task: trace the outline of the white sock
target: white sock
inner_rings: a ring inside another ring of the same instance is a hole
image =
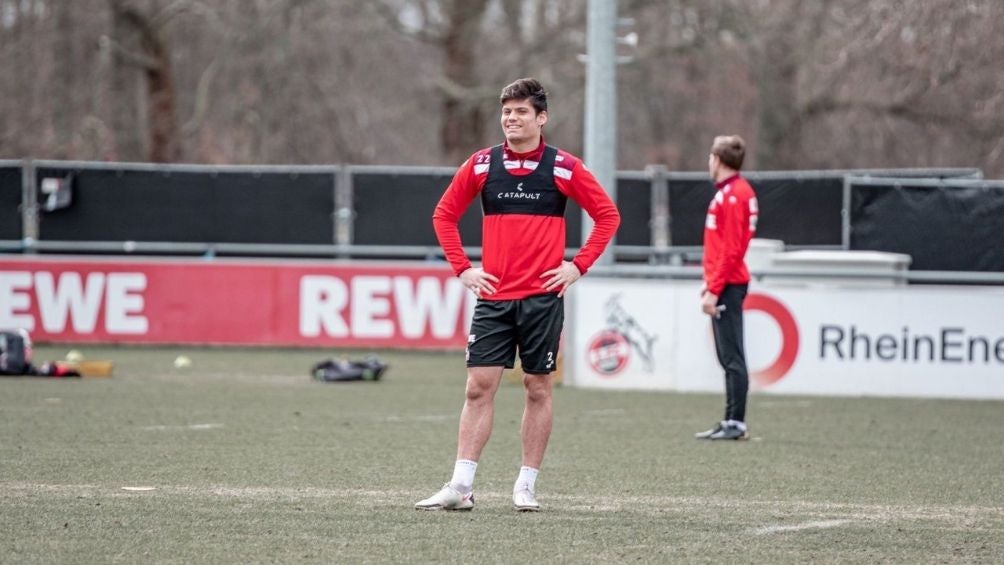
[[[724,423],[730,426],[736,427],[742,431],[747,431],[747,426],[743,421],[733,420],[729,420]]]
[[[450,484],[459,491],[463,493],[471,492],[473,486],[474,478],[477,466],[477,462],[469,460],[456,460],[454,471]]]
[[[524,487],[532,492],[535,492],[535,483],[539,470],[531,467],[521,466],[519,474],[514,487],[514,491],[522,490]]]

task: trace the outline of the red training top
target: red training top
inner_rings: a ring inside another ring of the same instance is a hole
[[[524,208],[535,204],[532,200],[522,199],[523,210],[519,213],[510,212],[487,214],[483,218],[482,267],[485,272],[499,278],[495,293],[481,298],[488,300],[514,300],[545,293],[543,273],[559,266],[564,258],[565,246],[565,220],[563,216],[540,213]],[[619,226],[620,218],[617,208],[592,174],[579,159],[558,149],[554,159],[553,175],[554,185],[560,193],[574,200],[593,220],[594,226],[586,242],[572,260],[581,273],[585,273],[602,253]],[[433,213],[433,225],[438,239],[447,259],[458,276],[473,264],[463,250],[458,224],[459,219],[485,186],[490,166],[491,148],[484,148],[475,153],[461,165]],[[545,145],[542,138],[538,148],[528,153],[515,153],[505,144],[502,149],[504,169],[510,176],[531,178],[544,154]],[[523,183],[513,188],[520,189]]]
[[[746,284],[751,280],[744,259],[749,243],[755,233],[758,216],[758,205],[755,193],[747,181],[737,174],[715,184],[718,190],[710,204],[705,224],[703,262],[705,283],[709,292],[720,296],[726,284]]]

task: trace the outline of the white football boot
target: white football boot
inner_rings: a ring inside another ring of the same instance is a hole
[[[520,512],[536,512],[540,510],[540,506],[535,497],[534,492],[525,487],[521,487],[513,491],[513,503],[514,509]]]
[[[474,500],[473,491],[466,494],[460,492],[450,485],[450,483],[445,483],[441,490],[431,497],[420,501],[415,504],[416,510],[438,510],[461,511],[470,511],[474,506]]]

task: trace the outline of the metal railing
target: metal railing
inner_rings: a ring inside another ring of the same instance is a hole
[[[451,176],[456,169],[447,167],[328,165],[165,165],[145,163],[107,163],[101,162],[34,160],[19,161],[0,161],[0,167],[20,168],[22,172],[22,191],[20,209],[22,239],[0,240],[0,252],[6,253],[146,255],[219,256],[370,258],[433,260],[441,258],[441,251],[436,245],[360,245],[354,236],[356,213],[353,203],[353,174],[423,175]],[[331,244],[146,241],[70,241],[39,238],[39,197],[37,171],[41,169],[57,169],[154,172],[169,175],[176,173],[197,173],[211,175],[230,173],[271,174],[330,174],[334,205]],[[649,210],[650,245],[617,245],[613,247],[615,260],[627,269],[643,265],[655,265],[670,269],[684,269],[700,261],[701,247],[673,245],[671,235],[672,212],[669,208],[669,181],[707,181],[706,172],[671,172],[658,164],[641,171],[620,171],[617,179],[649,182],[651,187],[651,200]],[[927,178],[982,179],[981,170],[973,168],[908,169],[866,169],[787,171],[755,171],[748,174],[751,179],[788,179],[886,177],[912,178],[919,182],[943,182]],[[787,245],[785,249],[847,249],[849,245],[848,205],[849,183],[845,180],[843,211],[844,221],[842,244],[809,246]],[[471,247],[466,250],[472,258],[480,258],[480,248]],[[932,275],[932,280],[942,280],[942,275]],[[566,256],[574,255],[575,249],[569,249]]]
[[[767,268],[751,270],[751,277],[756,281],[762,281],[766,279],[815,279],[822,281],[829,279],[860,279],[866,281],[890,281],[917,284],[983,284],[1004,285],[1004,272],[921,271],[853,270],[825,267],[811,268]],[[703,269],[698,266],[682,266],[660,265],[656,266],[614,265],[594,268],[590,272],[590,276],[626,278],[657,278],[691,280],[700,280],[703,276]]]

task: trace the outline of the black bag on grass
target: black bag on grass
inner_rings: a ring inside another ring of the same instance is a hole
[[[32,341],[27,331],[23,330],[16,331],[0,331],[0,376],[33,376],[56,377],[80,377],[81,375],[77,369],[69,364],[56,361],[44,363],[39,367],[32,365]]]
[[[312,369],[312,375],[315,380],[327,382],[370,381],[376,381],[380,379],[388,366],[375,357],[369,357],[362,361],[352,361],[344,359],[329,359],[315,364]]]
[[[26,331],[0,331],[0,375],[19,375],[32,374],[33,368],[31,364],[31,342]]]

